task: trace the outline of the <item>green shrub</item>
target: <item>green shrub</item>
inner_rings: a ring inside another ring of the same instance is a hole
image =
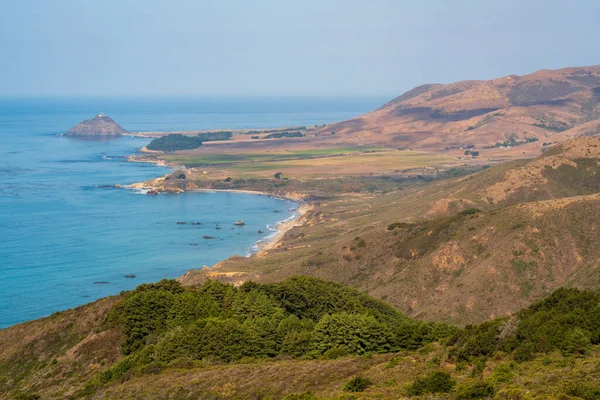
[[[396,357],[391,358],[386,365],[386,368],[389,369],[396,367],[401,362],[402,358],[398,356],[394,356]]]
[[[473,367],[470,375],[473,377],[477,377],[482,375],[486,365],[487,365],[487,358],[482,356],[479,357],[473,360]]]
[[[387,230],[391,231],[402,225],[402,223],[401,223],[395,222],[397,223],[392,223],[387,226]]]
[[[516,361],[521,362],[530,361],[534,359],[536,346],[533,342],[529,341],[523,341],[517,348],[514,352],[513,355]]]
[[[527,222],[520,221],[520,222],[515,223],[512,227],[513,230],[516,230],[525,227],[527,224]]]
[[[508,388],[500,391],[495,395],[494,400],[533,400],[533,398],[530,394],[523,390],[518,388]]]
[[[180,357],[175,359],[168,363],[168,368],[187,369],[194,368],[196,365],[195,361],[189,357]]]
[[[343,386],[343,390],[351,392],[362,392],[364,391],[373,384],[371,380],[367,378],[359,376],[356,376],[347,381]]]
[[[349,355],[348,351],[344,348],[335,347],[328,350],[323,354],[323,358],[325,359],[329,359],[329,360],[347,356]]]
[[[476,382],[478,383],[462,385],[458,388],[456,394],[456,400],[482,399],[495,395],[495,390],[493,385],[487,382]]]
[[[449,343],[453,345],[450,351],[450,357],[457,361],[468,361],[474,358],[482,356],[490,356],[498,349],[499,339],[499,329],[505,321],[501,319],[486,322],[479,325],[468,325],[462,330],[455,333],[450,339]]]
[[[39,394],[35,393],[25,393],[19,392],[14,395],[14,399],[17,400],[37,400],[41,399],[41,396]]]
[[[565,390],[566,394],[580,398],[586,400],[596,400],[600,398],[600,386],[598,385],[572,382],[567,384]]]
[[[435,371],[426,376],[415,379],[406,389],[407,396],[419,396],[430,393],[447,393],[451,391],[456,384],[456,383],[448,373],[440,371]]]
[[[489,357],[499,350],[512,353],[516,361],[527,361],[532,359],[536,353],[548,353],[557,349],[566,354],[585,354],[593,344],[600,344],[600,294],[596,292],[561,288],[546,298],[536,302],[529,307],[519,312],[512,320],[504,318],[486,322],[475,326],[468,326],[452,335],[448,342],[450,349],[449,356],[456,361],[470,361],[480,356]]]
[[[563,354],[568,355],[582,355],[587,354],[590,350],[592,345],[589,332],[585,331],[578,327],[577,327],[568,331],[565,336],[565,340],[563,348]]]
[[[472,215],[477,214],[482,212],[480,209],[476,208],[469,208],[464,210],[463,210],[458,213],[460,215]]]
[[[514,374],[512,365],[508,364],[501,364],[494,369],[491,376],[491,381],[494,383],[506,383],[510,382],[514,378]]]

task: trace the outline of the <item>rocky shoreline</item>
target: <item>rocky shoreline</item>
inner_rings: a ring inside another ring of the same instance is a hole
[[[166,182],[170,174],[146,181],[131,184],[122,187],[137,190],[146,190],[146,193],[152,195],[161,193],[170,194],[175,194],[189,192],[226,192],[259,195],[282,199],[298,203],[298,207],[294,210],[298,215],[297,217],[277,223],[274,229],[277,233],[267,241],[258,243],[259,251],[250,255],[250,257],[261,257],[267,254],[269,250],[276,248],[281,245],[281,242],[287,232],[295,227],[304,225],[306,221],[307,212],[313,210],[314,205],[309,202],[310,196],[304,193],[286,192],[271,193],[267,192],[244,189],[222,189],[196,188],[184,189],[167,185]],[[175,168],[180,167],[176,165],[169,165],[161,160],[143,160],[130,156],[127,161],[134,162],[147,162],[162,166],[167,166]],[[211,266],[205,266],[201,269],[214,271],[215,276],[219,274],[215,269],[218,269],[225,259]],[[186,281],[186,277],[195,270],[190,270],[178,279],[182,282]]]

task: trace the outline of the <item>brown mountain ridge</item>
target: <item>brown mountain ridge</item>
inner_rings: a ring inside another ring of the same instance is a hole
[[[332,132],[348,140],[407,148],[440,151],[471,147],[489,153],[485,149],[512,148],[503,152],[514,152],[518,146],[518,154],[534,155],[543,148],[566,139],[600,133],[600,65],[552,70],[543,70],[524,76],[513,75],[487,81],[464,81],[448,84],[428,84],[417,87],[390,101],[374,111],[359,117],[322,128],[318,134],[327,135]]]

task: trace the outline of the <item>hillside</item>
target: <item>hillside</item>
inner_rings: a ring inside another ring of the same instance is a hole
[[[313,275],[351,285],[389,302],[404,312],[421,319],[459,323],[477,323],[514,312],[561,286],[599,288],[598,274],[600,238],[596,233],[600,228],[596,215],[600,212],[600,137],[587,137],[571,140],[552,148],[534,160],[515,161],[495,166],[471,175],[437,181],[427,184],[406,182],[395,191],[378,194],[352,193],[321,197],[311,203],[315,207],[304,216],[305,224],[289,231],[278,247],[253,258],[232,258],[209,270],[191,271],[182,280],[186,285],[200,282],[208,276],[238,283],[248,279],[274,283],[294,274]]]
[[[429,397],[460,400],[485,398],[504,399],[596,399],[599,393],[597,364],[600,357],[600,298],[598,292],[561,289],[510,318],[497,319],[462,329],[440,324],[428,324],[410,319],[383,303],[341,285],[313,278],[297,277],[275,284],[246,284],[238,288],[212,281],[195,288],[183,288],[177,282],[165,280],[53,316],[0,331],[3,347],[0,356],[0,399],[89,398],[268,399],[355,399]]]
[[[119,136],[127,133],[127,131],[118,124],[111,118],[103,114],[97,114],[94,118],[83,121],[69,129],[65,134],[66,136],[83,137],[94,137],[92,136],[102,137]]]
[[[600,143],[597,98],[598,66],[537,73],[487,82],[462,82],[453,86],[427,85],[413,90],[354,123],[341,123],[321,141],[372,141],[373,146],[314,147],[320,136],[264,140],[277,143],[265,150],[258,139],[209,144],[201,148],[163,156],[190,167],[151,181],[151,187],[168,193],[202,188],[259,190],[304,201],[302,219],[277,244],[253,257],[233,257],[210,268],[190,271],[178,280],[141,285],[136,290],[0,331],[0,398],[162,398],[267,399],[399,398],[424,395],[442,399],[599,399],[597,384],[600,346],[600,277]],[[458,150],[486,153],[533,156],[490,166],[461,163]],[[377,130],[379,116],[388,116],[392,130]],[[399,150],[407,140],[428,153]],[[513,135],[510,127],[527,128],[527,136]],[[544,119],[527,119],[537,110]],[[487,119],[483,125],[469,125],[479,118]],[[408,129],[403,135],[389,134],[396,129]]]
[[[390,101],[377,110],[359,117],[322,128],[317,135],[325,136],[331,133],[348,140],[413,149],[448,151],[472,147],[480,152],[481,157],[506,153],[534,155],[550,144],[570,138],[599,133],[600,119],[600,66],[568,68],[553,71],[543,70],[524,76],[513,75],[488,81],[464,81],[445,85],[433,84],[419,86]],[[500,146],[513,148],[499,151]]]
[[[437,392],[437,398],[458,400],[480,398],[515,399],[555,398],[596,399],[600,390],[594,383],[600,358],[599,237],[600,189],[596,178],[600,172],[600,137],[583,137],[554,146],[535,159],[514,161],[471,174],[432,181],[387,179],[355,181],[359,192],[334,193],[317,184],[302,226],[291,228],[278,246],[255,257],[234,257],[211,269],[190,272],[180,280],[143,285],[130,292],[0,331],[0,398],[159,398],[272,399],[401,398]],[[312,182],[279,181],[282,192],[289,186],[310,191]],[[377,183],[383,183],[378,192],[366,190]]]

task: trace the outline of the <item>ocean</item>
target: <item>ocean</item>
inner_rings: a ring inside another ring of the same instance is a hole
[[[251,255],[259,243],[273,236],[277,222],[294,217],[297,203],[266,196],[226,192],[147,196],[133,190],[113,187],[147,180],[168,173],[170,169],[149,164],[127,162],[126,158],[148,143],[150,139],[123,137],[114,140],[94,141],[74,139],[60,135],[72,126],[103,111],[129,131],[168,131],[202,129],[267,128],[321,124],[348,119],[376,108],[387,100],[383,98],[301,98],[266,98],[130,99],[0,98],[0,328],[45,316],[133,288],[142,283],[180,276],[188,270],[212,265],[232,255]],[[233,226],[238,219],[244,219],[246,226]],[[202,239],[206,234],[214,239]]]

